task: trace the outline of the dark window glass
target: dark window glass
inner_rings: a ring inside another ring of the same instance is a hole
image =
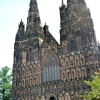
[[[44,82],[52,81],[57,80],[61,79],[60,78],[60,74],[59,61],[57,57],[58,56],[56,56],[52,53],[50,52],[47,56],[47,57],[44,63]]]

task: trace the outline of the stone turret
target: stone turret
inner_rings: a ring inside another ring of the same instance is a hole
[[[25,30],[25,28],[23,27],[25,27],[23,22],[21,18],[21,22],[20,22],[18,30],[16,36],[16,40],[20,40],[24,34]]]

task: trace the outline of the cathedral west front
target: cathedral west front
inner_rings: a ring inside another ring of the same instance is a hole
[[[42,26],[38,7],[37,0],[30,0],[30,3],[28,13],[26,29],[22,20],[21,21],[19,25],[15,40],[14,49],[14,53],[13,74],[13,81],[12,100],[81,100],[76,97],[77,94],[82,94],[84,95],[88,93],[89,89],[89,87],[84,83],[84,79],[85,80],[91,79],[91,75],[92,75],[99,69],[100,65],[100,48],[97,43],[96,36],[94,29],[93,21],[92,20],[90,11],[85,2],[85,0],[66,0],[67,4],[66,6],[63,1],[63,0],[62,1],[61,7],[59,8],[60,12],[60,44],[59,44],[49,31],[48,25],[46,25]]]

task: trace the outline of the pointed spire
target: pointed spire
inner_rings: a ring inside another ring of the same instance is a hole
[[[26,30],[27,32],[25,33],[34,33],[36,31],[41,31],[41,20],[40,19],[38,7],[37,0],[30,0],[29,10],[28,15],[27,22],[27,26]]]
[[[20,25],[24,23],[23,22],[21,18]]]
[[[46,23],[46,21],[43,28],[44,32],[44,36],[48,35],[47,34],[48,31],[49,33],[49,28],[47,27],[49,27]]]
[[[38,5],[36,0],[31,0],[30,3],[30,8],[34,8],[33,9],[35,8],[38,9]]]
[[[64,1],[62,0],[62,5],[64,5]]]
[[[22,28],[20,27],[24,28],[24,24],[22,20],[22,18],[19,25],[19,28]]]
[[[44,26],[46,26],[46,21],[45,24]]]
[[[22,20],[23,19],[21,19],[18,30],[16,36],[16,40],[19,40],[20,39],[23,34],[24,36],[24,30],[25,32],[24,28],[24,24]]]
[[[39,14],[38,5],[36,0],[30,0],[30,2],[29,9],[27,22],[30,23],[28,22],[33,22],[34,20],[34,16],[39,16]]]
[[[22,18],[21,21],[22,23]]]

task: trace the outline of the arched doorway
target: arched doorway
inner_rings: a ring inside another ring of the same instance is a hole
[[[56,100],[56,98],[54,98],[53,96],[48,99],[50,100]]]
[[[51,93],[51,94],[48,95],[46,99],[47,100],[58,100],[56,96],[55,95]]]

